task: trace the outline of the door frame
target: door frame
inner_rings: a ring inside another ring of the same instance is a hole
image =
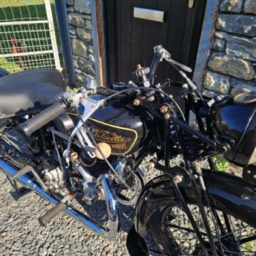
[[[193,80],[198,86],[201,91],[206,68],[210,53],[211,50],[212,40],[214,36],[215,25],[217,17],[219,11],[219,7],[222,0],[207,0],[206,5],[205,12],[202,29],[198,50],[196,58],[196,61],[194,69]]]
[[[117,46],[116,39],[116,21],[114,13],[115,13],[115,4],[116,0],[91,0],[92,6],[94,7],[92,11],[92,21],[95,32],[93,33],[94,47],[96,54],[95,62],[97,79],[98,84],[102,86],[107,85],[109,80],[113,80],[117,71],[117,53],[115,50]],[[198,85],[200,90],[202,87],[202,83],[206,66],[210,52],[212,39],[219,7],[221,0],[206,0],[205,14],[202,22],[202,26],[198,49],[195,60],[193,79]]]

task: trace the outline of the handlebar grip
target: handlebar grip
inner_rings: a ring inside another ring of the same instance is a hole
[[[53,208],[48,211],[47,212],[44,216],[40,217],[39,218],[38,220],[41,226],[45,227],[48,223],[62,211],[68,206],[65,203],[61,202],[58,203],[58,204],[53,207]]]
[[[43,126],[56,118],[61,114],[64,112],[65,112],[66,106],[64,103],[65,102],[57,102],[52,105],[33,117],[25,122],[19,125],[20,127],[27,136],[29,136]]]

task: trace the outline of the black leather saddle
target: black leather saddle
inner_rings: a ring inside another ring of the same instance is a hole
[[[20,72],[5,76],[0,79],[0,117],[6,115],[14,114],[18,112],[27,110],[32,109],[36,106],[40,106],[49,105],[55,101],[59,96],[65,92],[66,88],[66,84],[62,75],[60,72],[54,69],[34,69]]]

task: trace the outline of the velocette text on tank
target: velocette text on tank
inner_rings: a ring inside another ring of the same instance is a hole
[[[106,142],[115,143],[126,143],[130,141],[132,139],[130,138],[126,138],[122,136],[115,133],[103,130],[95,129],[93,129],[93,132],[97,140]]]

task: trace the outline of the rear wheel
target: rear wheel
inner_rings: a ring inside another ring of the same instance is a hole
[[[149,229],[151,232],[153,239],[161,253],[169,255],[205,255],[203,247],[200,243],[194,230],[187,216],[177,198],[172,198],[172,200],[166,203],[167,206],[156,211],[151,217],[149,221]],[[205,205],[205,210],[213,235],[218,255],[256,255],[256,230],[245,222],[241,220],[216,209]],[[201,235],[204,241],[204,245],[209,255],[213,255],[211,248],[199,209],[197,203],[190,200],[187,204],[191,211],[199,229]]]

